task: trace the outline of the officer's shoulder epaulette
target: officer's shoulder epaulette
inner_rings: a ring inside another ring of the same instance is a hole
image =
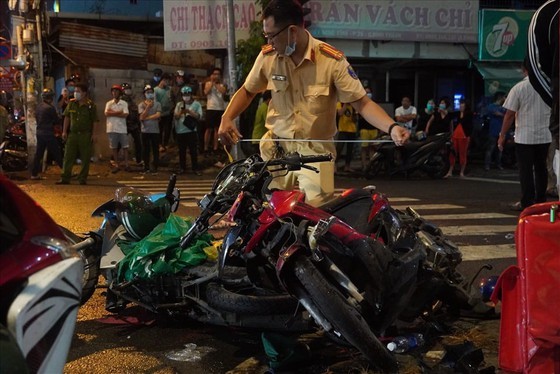
[[[268,54],[274,51],[274,49],[272,45],[270,44],[266,44],[261,47],[261,51],[263,54],[264,55]]]
[[[324,54],[339,61],[343,59],[344,57],[344,53],[328,44],[324,43],[323,43],[319,45],[319,50]]]

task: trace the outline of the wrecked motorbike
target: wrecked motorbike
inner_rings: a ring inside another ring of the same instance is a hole
[[[296,153],[264,162],[258,154],[229,165],[220,172],[215,181],[211,192],[200,201],[201,212],[193,225],[181,240],[181,246],[187,248],[194,239],[207,230],[211,216],[227,214],[236,223],[225,235],[219,262],[220,270],[233,266],[244,266],[253,284],[268,289],[287,292],[299,300],[296,316],[301,305],[330,336],[355,346],[374,366],[389,373],[398,370],[395,358],[377,339],[399,318],[415,318],[433,309],[434,304],[454,301],[454,292],[466,297],[461,307],[471,308],[466,290],[460,287],[462,280],[455,269],[462,258],[458,248],[445,239],[437,227],[426,222],[411,209],[404,214],[392,209],[384,196],[375,192],[374,188],[348,190],[336,199],[318,208],[305,204],[303,192],[295,191],[271,191],[267,188],[276,173],[306,168],[317,170],[308,164],[332,160],[332,155],[303,156]]]
[[[0,276],[0,373],[62,373],[74,332],[81,291],[82,262],[75,251],[83,244],[90,245],[90,241],[71,247],[62,232],[49,215],[28,196],[4,176],[0,174],[0,266],[2,270]]]
[[[365,170],[365,174],[367,178],[373,178],[383,171],[388,175],[392,175],[400,173],[408,174],[417,170],[421,170],[434,179],[441,179],[445,175],[449,168],[449,154],[451,146],[450,139],[450,133],[439,133],[421,140],[411,141],[402,146],[397,146],[391,142],[380,144],[369,161]]]
[[[289,329],[284,322],[289,318],[286,314],[294,310],[297,302],[288,295],[256,287],[251,284],[244,269],[237,267],[225,270],[228,276],[223,277],[219,286],[217,262],[204,252],[208,248],[214,249],[210,235],[200,236],[190,248],[183,249],[179,248],[179,239],[190,227],[190,222],[169,213],[176,211],[180,198],[179,190],[175,186],[176,177],[172,174],[166,193],[152,194],[130,187],[120,187],[115,192],[115,197],[97,208],[92,215],[102,217],[103,221],[99,229],[86,235],[97,238],[98,245],[83,248],[81,255],[85,265],[82,304],[88,301],[97,286],[99,274],[106,280],[106,308],[109,312],[116,313],[123,311],[128,304],[136,304],[152,312],[168,315],[185,315],[197,321],[218,325],[300,331],[310,329],[310,318],[298,320]],[[160,224],[161,230],[156,234],[150,231]],[[72,242],[79,242],[84,239],[74,235]],[[221,308],[225,303],[229,306],[226,311]]]

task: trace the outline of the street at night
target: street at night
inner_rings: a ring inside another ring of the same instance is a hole
[[[259,331],[247,329],[217,327],[198,323],[185,318],[180,319],[147,313],[138,307],[131,306],[123,313],[136,322],[122,325],[104,310],[104,288],[98,288],[92,298],[80,309],[75,337],[65,369],[65,373],[83,373],[94,367],[97,373],[131,372],[184,373],[242,373],[265,372],[267,362]],[[385,193],[394,206],[403,209],[407,206],[415,208],[421,215],[439,225],[447,236],[462,248],[464,260],[459,269],[468,278],[484,263],[492,264],[495,268],[480,276],[496,275],[508,266],[515,263],[515,249],[513,235],[517,221],[517,212],[509,210],[508,204],[518,196],[519,188],[514,170],[486,172],[475,166],[466,178],[455,177],[445,180],[432,180],[420,175],[414,175],[407,179],[401,176],[376,178],[371,180],[344,175],[336,176],[336,186],[338,193],[345,188],[375,185],[378,191]],[[170,174],[163,172],[156,176],[145,176],[135,173],[110,174],[107,168],[94,166],[89,185],[54,186],[56,175],[48,174],[46,181],[17,181],[18,185],[36,199],[58,223],[78,234],[95,230],[101,219],[89,217],[94,208],[112,197],[116,188],[125,185],[134,186],[152,192],[163,192]],[[338,346],[325,337],[305,334],[299,337],[312,348],[306,365],[301,365],[301,372],[323,372],[330,367],[333,371],[339,366],[348,370],[349,360],[366,368],[368,363],[359,359],[359,354],[350,348]],[[179,176],[178,183],[183,201],[177,213],[182,216],[196,217],[197,213],[196,200],[208,192],[217,169],[207,169],[202,177]],[[499,320],[475,321],[466,319],[456,325],[458,336],[478,335],[483,336],[486,365],[497,365],[496,357]],[[186,350],[190,361],[184,361],[168,358]],[[224,232],[216,231],[212,233],[218,237]]]

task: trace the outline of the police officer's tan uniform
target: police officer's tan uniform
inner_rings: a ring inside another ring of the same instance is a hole
[[[332,140],[337,132],[336,123],[336,101],[347,103],[361,99],[366,93],[361,83],[342,53],[329,45],[318,40],[309,35],[309,40],[303,61],[297,67],[290,57],[277,54],[269,45],[263,47],[244,85],[248,92],[261,92],[267,89],[272,91],[272,99],[269,105],[265,126],[268,130],[260,144],[261,155],[266,159],[274,158],[277,143],[265,139],[278,138],[278,143],[285,152],[296,151],[304,155],[331,153],[335,155],[336,151],[334,143],[305,141],[307,139]],[[275,178],[272,188],[291,189],[297,180],[301,190],[305,192],[308,202],[317,205],[331,198],[334,191],[334,163],[319,163],[312,165],[320,169],[320,174],[307,170],[292,172],[282,178]],[[288,139],[303,139],[297,142],[282,142],[281,138]]]

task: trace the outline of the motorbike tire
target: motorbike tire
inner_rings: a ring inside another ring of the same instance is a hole
[[[332,285],[307,257],[301,255],[293,261],[291,270],[303,289],[321,313],[347,341],[360,351],[374,366],[385,372],[393,373],[399,371],[395,357],[389,352],[385,348],[373,333],[365,320],[355,308],[349,304],[346,298],[336,287]]]
[[[82,280],[82,293],[80,303],[80,305],[83,305],[90,299],[94,292],[98,283],[98,279],[100,274],[100,257],[95,247],[87,247],[78,251],[78,253],[84,264],[84,272]],[[83,240],[83,239],[62,226],[59,226],[70,244],[75,244]]]
[[[263,292],[261,295],[257,294],[248,295],[234,292],[227,289],[222,285],[215,283],[209,283],[206,288],[206,300],[208,304],[216,309],[239,314],[260,315],[291,314],[296,310],[298,302],[295,298],[287,294],[267,294]]]
[[[383,157],[376,157],[368,162],[367,167],[366,165],[365,175],[367,179],[371,179],[375,177],[383,170],[385,161]]]
[[[425,165],[425,171],[431,178],[436,179],[441,179],[445,176],[449,169],[449,160],[447,155],[439,154],[434,154],[428,159]]]

